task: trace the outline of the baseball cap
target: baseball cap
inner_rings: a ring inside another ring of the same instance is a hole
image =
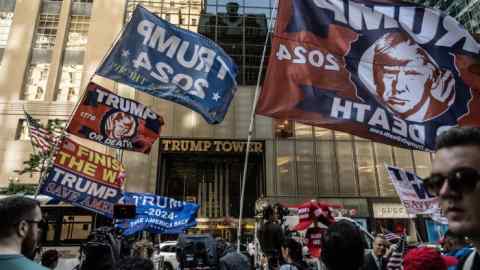
[[[452,256],[443,256],[440,252],[433,248],[429,247],[423,247],[417,248],[411,250],[405,255],[403,265],[405,270],[446,270],[448,267],[453,266],[458,264],[458,260]]]
[[[300,207],[298,210],[299,219],[299,223],[293,227],[293,230],[296,231],[302,231],[308,228],[313,222],[311,215],[311,210],[309,205],[303,205],[303,207]]]

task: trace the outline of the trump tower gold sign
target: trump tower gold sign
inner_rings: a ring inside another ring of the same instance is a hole
[[[247,141],[227,140],[200,140],[178,139],[161,139],[161,152],[192,152],[215,153],[244,153],[246,149]],[[249,146],[249,151],[252,153],[264,153],[264,142],[260,141],[252,141]]]

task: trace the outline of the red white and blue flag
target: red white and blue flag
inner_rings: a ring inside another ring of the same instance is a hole
[[[152,145],[159,136],[161,127],[164,123],[163,118],[154,112],[151,108],[133,100],[119,96],[112,92],[90,81],[85,94],[81,102],[74,113],[72,120],[67,128],[67,132],[114,148],[145,153],[149,153]]]
[[[35,119],[31,115],[26,112],[24,112],[32,144],[34,148],[41,154],[45,155],[49,153],[58,139],[54,134],[45,128]]]
[[[376,141],[419,150],[433,150],[436,136],[448,128],[459,125],[480,126],[480,75],[475,75],[471,68],[480,52],[480,44],[460,25],[451,17],[437,10],[423,7],[413,3],[406,3],[390,0],[377,1],[361,0],[344,1],[336,0],[281,0],[279,4],[278,19],[272,42],[272,47],[267,74],[256,110],[259,114],[281,119],[287,119],[346,132]]]

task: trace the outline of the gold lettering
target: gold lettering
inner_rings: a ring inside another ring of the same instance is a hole
[[[76,156],[81,157],[86,156],[84,157],[88,157],[90,155],[90,151],[89,149],[82,146],[82,145],[78,145],[80,146],[78,147]]]
[[[95,177],[95,174],[97,167],[98,166],[92,163],[86,162],[84,167],[83,168],[82,172],[87,175],[93,177]]]
[[[106,166],[106,159],[105,155],[95,152],[94,161],[95,164],[99,164],[103,166]]]
[[[62,151],[59,152],[60,157],[59,162],[61,165],[65,165],[66,161],[67,158],[71,158],[72,156],[69,154]]]
[[[241,142],[232,142],[233,146],[233,151],[236,152],[243,152],[245,147],[245,143]]]
[[[172,142],[172,151],[180,151],[180,142],[175,140],[175,141]]]
[[[162,141],[164,145],[164,151],[168,151],[169,149],[169,144],[173,143],[172,142],[172,140],[164,140]]]
[[[113,183],[114,183],[117,177],[118,172],[106,169],[105,167],[102,172],[102,180],[106,182]]]
[[[203,141],[204,143],[204,150],[202,151],[209,151],[211,146],[212,146],[212,142],[210,141]]]
[[[189,141],[183,140],[181,142],[181,150],[185,152],[188,151]]]
[[[222,142],[220,141],[214,141],[215,150],[216,152],[220,152],[220,147]]]
[[[69,162],[68,167],[77,171],[82,171],[83,166],[85,162],[85,161],[81,159],[77,159],[74,157],[72,157]]]
[[[255,152],[263,152],[263,144],[259,142],[255,143]]]
[[[202,141],[190,141],[190,151],[197,152],[202,151]]]
[[[223,151],[226,152],[231,152],[232,148],[232,144],[229,142],[224,142],[222,148],[223,146]]]

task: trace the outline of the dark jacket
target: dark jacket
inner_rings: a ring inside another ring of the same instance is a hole
[[[281,225],[269,221],[262,225],[258,232],[258,236],[261,248],[263,252],[268,256],[276,255],[280,254],[280,248],[283,241],[284,237],[283,231]]]
[[[364,265],[363,270],[385,270],[387,261],[385,258],[382,258],[381,264],[381,268],[379,269],[374,258],[372,253],[370,251],[365,257]]]
[[[228,247],[223,256],[219,259],[218,269],[221,270],[246,270],[251,269],[250,263],[248,258],[244,255],[240,253],[239,253],[232,247]]]

